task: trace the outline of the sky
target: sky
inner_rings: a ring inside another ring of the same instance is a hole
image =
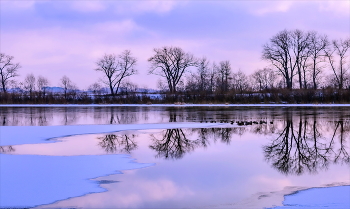
[[[202,0],[179,0],[175,1],[169,0],[158,1],[148,0],[72,0],[68,1],[62,0],[0,0],[0,52],[14,57],[14,61],[20,63],[22,67],[17,71],[20,75],[15,79],[22,82],[27,74],[32,73],[36,76],[40,75],[48,78],[51,86],[59,86],[60,80],[65,74],[81,89],[87,89],[92,83],[100,81],[103,76],[102,72],[94,71],[97,67],[96,62],[106,54],[119,54],[125,50],[130,50],[133,56],[137,58],[137,66],[138,74],[128,78],[140,87],[157,88],[157,82],[162,77],[155,75],[149,75],[150,64],[147,60],[154,54],[154,48],[159,48],[165,46],[174,46],[179,47],[199,58],[204,57],[208,58],[211,62],[230,61],[233,73],[241,70],[247,74],[251,74],[256,70],[269,66],[268,62],[261,59],[262,46],[267,43],[272,36],[285,29],[289,30],[300,29],[306,31],[316,31],[321,34],[326,34],[331,39],[344,39],[350,36],[350,0],[322,1],[276,1]]]

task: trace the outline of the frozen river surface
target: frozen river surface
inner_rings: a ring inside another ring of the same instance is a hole
[[[275,208],[350,208],[350,185],[350,162],[350,124],[349,107],[141,107],[124,107],[1,107],[0,146],[0,207],[65,208],[69,207],[90,208]]]

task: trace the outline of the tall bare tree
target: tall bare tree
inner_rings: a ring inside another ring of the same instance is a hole
[[[215,87],[215,77],[217,73],[217,67],[215,63],[213,63],[211,68],[209,68],[209,74],[208,72],[209,82],[209,92],[212,93],[214,91]]]
[[[328,60],[330,66],[334,74],[335,78],[335,80],[339,89],[343,89],[345,80],[347,78],[347,74],[349,69],[346,68],[346,63],[347,53],[350,48],[350,38],[349,38],[345,40],[339,39],[341,40],[333,40],[331,45],[324,50],[326,56]],[[338,65],[336,65],[336,61],[338,61]],[[337,57],[334,57],[336,53]]]
[[[196,78],[198,86],[197,86],[199,91],[202,92],[206,91],[208,89],[208,85],[209,69],[209,63],[208,59],[204,57],[203,59],[198,60],[197,72],[196,76],[193,76]]]
[[[137,60],[136,58],[132,56],[130,50],[125,50],[117,57],[113,54],[108,54],[110,55],[105,54],[103,58],[102,58],[96,63],[99,67],[95,71],[100,71],[104,73],[107,79],[103,83],[107,84],[110,89],[110,93],[113,95],[117,93],[119,89],[120,85],[124,78],[125,78],[132,75],[137,73],[137,71],[135,67]]]
[[[193,66],[197,66],[197,61],[192,54],[184,52],[181,48],[177,47],[164,47],[160,48],[154,48],[155,55],[149,58],[148,60],[151,64],[151,69],[150,67],[149,73],[159,75],[166,78],[170,93],[176,93],[177,87],[179,83],[187,68]]]
[[[116,84],[117,75],[116,77],[118,64],[116,58],[117,57],[113,54],[108,54],[110,55],[105,54],[96,64],[98,65],[98,68],[94,70],[98,71],[102,71],[105,75],[107,78],[107,80],[103,82],[108,85],[110,89],[110,92],[113,96],[114,94],[114,87],[115,87],[117,83]]]
[[[324,55],[323,51],[325,50],[329,43],[327,36],[321,36],[316,33],[318,32],[311,32],[310,39],[309,49],[310,63],[311,61],[310,67],[312,80],[313,88],[317,89],[321,72],[322,66],[319,66],[320,63],[324,62]]]
[[[4,53],[0,53],[0,79],[2,91],[6,93],[7,91],[8,85],[12,78],[18,76],[17,70],[21,67],[19,63],[14,63],[13,61],[14,57],[13,56],[5,55]]]
[[[270,43],[263,46],[263,52],[262,59],[270,61],[273,66],[276,67],[279,72],[283,77],[287,86],[287,88],[291,89],[292,87],[293,82],[292,82],[294,74],[294,70],[295,68],[290,67],[291,58],[290,47],[291,49],[291,44],[289,32],[286,30],[280,32],[276,35],[270,39]]]
[[[130,50],[124,50],[119,56],[119,68],[117,80],[117,84],[116,93],[117,93],[121,83],[123,80],[125,78],[129,76],[133,75],[137,73],[137,71],[135,68],[135,67],[137,60],[136,58],[131,56],[131,54]]]
[[[270,39],[270,43],[264,45],[262,58],[269,61],[278,71],[282,75],[285,80],[286,85],[289,89],[293,88],[293,77],[298,74],[299,87],[302,88],[303,86],[303,81],[306,82],[306,70],[308,65],[307,60],[309,56],[309,52],[308,47],[309,45],[310,33],[306,33],[300,30],[289,31],[287,30],[283,30],[276,35]]]
[[[227,92],[229,89],[229,81],[231,73],[231,66],[229,61],[221,61],[217,69],[219,83],[221,93],[222,92]]]
[[[300,89],[305,88],[307,88],[306,75],[306,73],[308,65],[307,61],[308,61],[310,50],[309,52],[309,48],[311,33],[309,32],[304,32],[300,30],[297,29],[293,31],[290,31],[291,48],[293,52],[291,59],[290,68],[295,68],[296,66],[298,76],[298,80]]]

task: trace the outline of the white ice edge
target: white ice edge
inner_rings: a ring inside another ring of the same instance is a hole
[[[281,209],[294,209],[309,208],[316,209],[325,207],[330,208],[345,209],[349,208],[350,202],[350,197],[346,196],[350,193],[350,181],[348,182],[337,182],[330,184],[321,185],[317,187],[311,187],[289,186],[285,187],[284,189],[279,191],[263,192],[258,193],[254,194],[248,198],[242,200],[231,204],[226,204],[211,206],[211,208],[229,208],[233,209],[248,208]],[[323,196],[322,200],[320,200],[319,196]]]
[[[128,106],[135,107],[350,107],[350,104],[150,104],[152,105],[144,104],[2,104],[0,107],[130,107]]]
[[[112,125],[81,125],[59,126],[0,126],[0,146],[4,146],[24,144],[42,143],[45,142],[49,143],[55,141],[48,141],[48,139],[74,135],[76,135],[106,133],[133,130],[158,129],[185,128],[203,128],[224,126],[233,127],[237,127],[236,123],[232,125],[228,124],[215,123],[217,124],[209,123],[203,123],[186,122],[182,123],[168,123],[146,124],[134,124]]]
[[[291,193],[284,195],[283,206],[279,206],[270,208],[268,209],[296,209],[311,208],[315,209],[322,208],[346,209],[350,208],[350,186],[349,182],[347,183],[340,183],[337,185],[326,185],[319,187],[315,187],[300,189],[298,189]]]

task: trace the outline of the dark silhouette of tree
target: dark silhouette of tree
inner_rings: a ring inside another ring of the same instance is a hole
[[[322,67],[318,65],[323,62],[325,57],[323,56],[325,56],[323,52],[329,44],[329,43],[328,39],[326,35],[322,36],[318,35],[317,32],[311,32],[310,36],[309,51],[309,55],[311,62],[310,66],[313,88],[316,89],[318,88],[321,71]]]
[[[349,121],[345,122],[343,118],[339,118],[341,119],[333,124],[335,125],[333,135],[328,148],[330,152],[334,155],[334,160],[333,158],[334,163],[350,163],[350,157],[348,151],[349,148],[345,145],[347,145],[347,138],[349,137],[350,127]],[[338,147],[336,142],[336,138],[340,139],[339,140]]]
[[[98,68],[94,70],[103,72],[107,79],[103,82],[109,87],[111,95],[117,94],[119,89],[120,85],[124,78],[128,77],[137,73],[137,71],[135,68],[137,60],[136,58],[131,55],[131,51],[129,50],[124,50],[120,55],[116,56],[113,54],[108,54],[110,55],[105,54],[102,58],[97,61]]]
[[[149,146],[149,147],[157,152],[156,158],[157,157],[161,157],[167,159],[179,159],[183,157],[185,153],[191,152],[192,151],[199,145],[199,141],[197,140],[192,140],[188,139],[182,129],[167,129],[163,135],[162,139],[158,139],[153,135],[151,135],[151,139],[153,143],[153,144]]]
[[[208,58],[203,58],[198,61],[197,72],[197,73],[194,77],[196,78],[198,91],[200,92],[204,92],[207,91],[210,84],[209,83],[209,61],[206,59]]]
[[[17,70],[22,67],[20,65],[19,63],[14,63],[13,61],[14,57],[12,56],[7,55],[3,53],[0,53],[0,79],[2,91],[6,93],[8,88],[8,86],[12,78],[18,76]]]
[[[304,88],[305,89],[307,88],[306,73],[308,65],[308,60],[310,51],[309,50],[310,41],[311,33],[309,32],[304,32],[300,30],[296,29],[298,30],[290,31],[291,43],[291,48],[293,52],[292,58],[294,62],[294,65],[296,65],[297,71],[298,76],[299,86],[300,89]],[[295,67],[293,66],[291,65],[291,67]]]
[[[287,88],[291,89],[292,87],[293,82],[293,77],[295,74],[295,66],[292,65],[291,60],[292,62],[291,41],[290,32],[286,30],[283,30],[276,35],[274,36],[270,39],[270,43],[264,45],[263,48],[263,52],[262,59],[270,61],[273,66],[276,67],[279,72],[283,77],[287,86]]]
[[[125,153],[130,153],[137,148],[136,142],[132,139],[136,138],[134,134],[130,135],[125,134],[121,135],[111,134],[107,134],[107,135],[97,138],[100,140],[99,145],[100,146],[108,153],[114,153],[118,152]]]
[[[204,94],[210,92],[210,71],[209,62],[207,58],[203,57],[204,58],[199,59],[197,64],[198,64],[195,72],[190,74],[186,79],[187,80],[186,89],[188,91],[194,93]]]
[[[193,132],[198,134],[198,139],[195,141],[198,141],[198,145],[202,147],[207,147],[209,144],[209,140],[210,138],[214,140],[215,143],[217,140],[221,140],[222,143],[228,144],[230,143],[232,138],[233,128],[200,128],[198,129],[191,129],[192,131]]]
[[[155,55],[149,58],[148,60],[151,64],[151,69],[150,67],[149,73],[159,75],[165,78],[167,82],[169,89],[170,93],[176,93],[178,85],[187,68],[193,66],[197,66],[197,61],[192,54],[184,52],[181,48],[177,47],[164,47],[160,48],[154,48]]]
[[[67,101],[68,95],[68,93],[71,92],[75,91],[77,89],[75,85],[67,76],[63,76],[60,81],[61,81],[60,85],[63,89],[64,93],[64,97]]]
[[[229,89],[229,82],[231,74],[231,65],[229,61],[221,61],[217,67],[216,65],[216,70],[218,78],[218,82],[217,83],[221,93],[226,93]]]
[[[348,69],[346,67],[346,63],[347,53],[350,48],[350,37],[349,39],[343,40],[342,39],[338,40],[333,40],[331,45],[324,50],[326,56],[328,60],[330,66],[334,74],[335,80],[337,85],[339,89],[343,89],[344,87],[344,83],[347,78]],[[336,65],[336,61],[338,61],[338,65]],[[337,55],[337,59],[336,60],[335,54]]]
[[[306,33],[300,30],[292,30],[294,31],[283,30],[276,35],[271,38],[269,43],[264,45],[262,58],[269,61],[278,71],[283,77],[287,86],[287,88],[292,89],[293,87],[293,76],[298,75],[299,86],[301,90],[303,88],[303,81],[306,83],[306,70],[308,66],[307,61],[309,57],[309,49],[308,51],[310,37],[311,37],[310,32]]]
[[[135,68],[137,61],[137,59],[131,55],[131,54],[130,50],[125,50],[118,56],[119,60],[118,66],[119,68],[117,79],[117,84],[116,93],[118,93],[119,88],[124,78],[128,77],[137,73],[137,71]]]
[[[280,132],[278,137],[271,142],[271,144],[264,146],[265,159],[269,162],[272,162],[272,166],[282,173],[287,174],[293,174],[300,175],[306,172],[315,173],[322,169],[327,169],[331,162],[336,163],[340,161],[344,163],[350,163],[349,156],[346,147],[346,141],[344,136],[347,132],[344,130],[343,121],[336,122],[333,138],[327,141],[318,129],[319,125],[317,122],[317,118],[315,115],[312,119],[307,119],[304,112],[300,112],[299,121],[293,120],[293,113],[290,111],[286,111],[285,128]],[[335,138],[337,131],[339,136],[339,148],[335,149]]]

